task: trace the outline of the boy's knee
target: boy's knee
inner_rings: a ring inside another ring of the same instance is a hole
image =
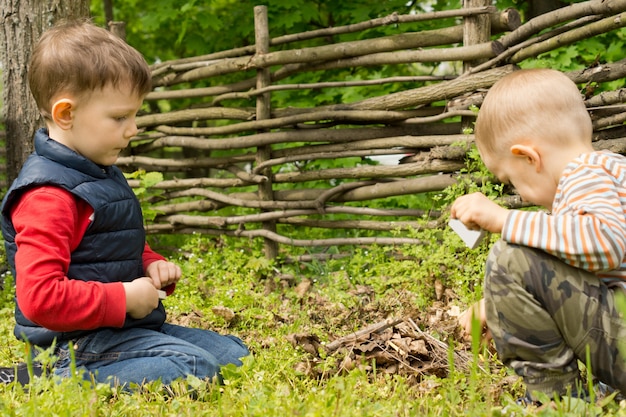
[[[232,342],[230,347],[229,345],[228,354],[226,358],[225,358],[227,363],[232,363],[238,366],[242,365],[241,359],[246,356],[250,355],[250,351],[243,342],[243,341],[235,336],[230,335],[226,335]]]

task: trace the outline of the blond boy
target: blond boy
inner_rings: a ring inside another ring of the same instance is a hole
[[[528,401],[537,400],[537,391],[552,397],[568,395],[583,397],[588,394],[580,380],[578,361],[586,362],[587,350],[590,355],[590,370],[599,381],[622,391],[626,390],[626,364],[622,343],[626,338],[626,324],[616,306],[616,300],[624,291],[626,280],[626,157],[605,151],[595,151],[592,146],[592,125],[580,93],[575,84],[560,72],[546,69],[518,70],[504,77],[491,88],[479,112],[475,127],[476,145],[487,168],[502,182],[513,186],[524,200],[543,207],[548,211],[507,210],[478,192],[458,198],[451,207],[451,217],[459,219],[467,226],[501,234],[502,239],[493,246],[487,260],[485,276],[484,305],[487,325],[502,361],[513,368],[526,382]]]

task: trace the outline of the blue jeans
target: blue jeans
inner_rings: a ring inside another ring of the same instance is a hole
[[[229,364],[241,365],[240,358],[248,355],[249,351],[239,338],[229,335],[222,335],[209,330],[184,327],[165,323],[159,331],[138,328],[122,329],[102,329],[75,340],[61,343],[56,350],[58,357],[55,367],[55,374],[66,377],[70,375],[71,359],[67,343],[73,343],[76,368],[87,371],[83,377],[88,378],[94,377],[96,381],[127,387],[132,383],[139,384],[159,380],[166,385],[177,379],[192,375],[202,379],[217,377],[220,381],[220,367]]]

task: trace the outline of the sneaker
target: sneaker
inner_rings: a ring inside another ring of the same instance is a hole
[[[22,385],[27,385],[30,381],[30,375],[28,369],[28,365],[25,363],[20,363],[13,367],[0,367],[0,383],[4,383],[6,384],[14,382],[16,380]],[[41,364],[37,363],[33,363],[33,376],[42,376],[43,370]]]

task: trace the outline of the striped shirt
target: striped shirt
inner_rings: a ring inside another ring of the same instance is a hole
[[[541,249],[561,259],[567,264],[593,272],[606,282],[626,279],[626,157],[606,151],[598,151],[581,155],[566,166],[557,188],[551,214],[539,211],[532,211],[511,210],[503,227],[502,238],[506,241],[513,243]]]

